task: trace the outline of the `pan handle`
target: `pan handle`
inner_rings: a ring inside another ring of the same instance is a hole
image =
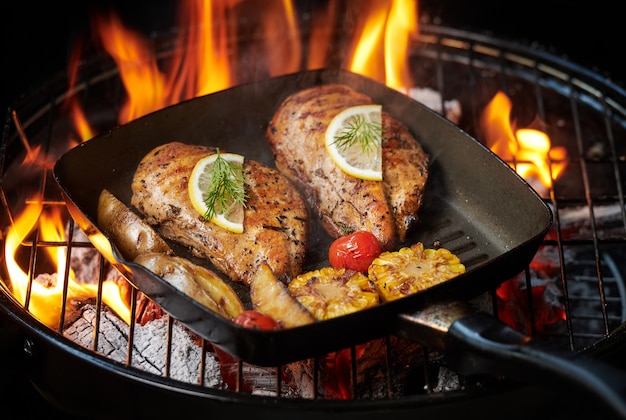
[[[423,344],[434,345],[444,352],[447,361],[451,369],[462,375],[501,375],[521,380],[530,383],[549,385],[553,384],[561,388],[568,387],[585,395],[593,395],[621,418],[626,418],[626,372],[587,354],[558,349],[549,343],[534,339],[511,328],[487,313],[475,312],[451,321],[447,329],[442,327],[441,317],[442,311],[439,307],[436,328],[431,325],[425,326],[422,313],[401,315],[400,335]],[[426,343],[421,339],[425,333],[428,338]],[[433,314],[428,316],[430,323]]]

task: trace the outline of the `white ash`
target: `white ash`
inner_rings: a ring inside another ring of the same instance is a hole
[[[113,313],[105,308],[101,312],[97,349],[94,349],[94,334],[96,315],[96,307],[92,305],[86,305],[83,309],[81,316],[70,326],[64,332],[64,336],[76,343],[118,362],[125,363],[127,359],[129,327]],[[167,338],[168,329],[166,316],[143,325],[135,324],[131,363],[132,367],[151,373],[165,376],[166,372]],[[187,330],[177,322],[174,322],[172,330],[172,344],[170,354],[169,378],[188,383],[200,383],[200,362],[202,354],[202,348],[195,343]],[[204,376],[204,385],[210,387],[216,387],[223,386],[219,364],[214,353],[206,352]]]
[[[448,368],[444,366],[440,366],[438,373],[437,383],[433,390],[435,392],[443,392],[457,390],[461,389],[461,383],[458,374]]]
[[[444,116],[453,123],[458,124],[462,114],[460,101],[456,100],[443,100],[440,92],[437,91],[431,88],[425,88],[413,87],[408,90],[407,95],[417,101],[423,104],[434,111]]]
[[[210,351],[206,351],[204,373],[200,373],[202,350],[190,331],[177,321],[173,322],[170,350],[167,346],[168,316],[143,324],[135,323],[130,367],[157,375],[166,376],[182,382],[199,384],[202,376],[205,387],[235,390],[232,381],[239,363],[221,368],[216,355]],[[386,364],[387,346],[384,338],[367,343],[365,356],[358,359],[356,376],[355,397],[374,399],[388,398],[390,391],[394,397],[416,392],[407,384],[416,382],[411,378],[423,376],[424,362],[420,345],[390,336],[390,359],[393,363],[388,369]],[[97,348],[94,350],[96,307],[92,304],[76,306],[70,325],[64,330],[64,335],[76,343],[120,363],[127,363],[128,351],[130,327],[109,309],[105,307],[101,312]],[[288,364],[283,367],[290,379],[281,381],[280,397],[285,398],[333,398],[324,389],[324,380],[314,381],[313,376],[315,371],[313,359]],[[106,279],[124,279],[93,247],[74,246],[71,253],[71,264],[78,282],[93,283],[98,281],[102,263]],[[243,382],[249,387],[247,392],[257,395],[276,396],[277,384],[276,369],[255,366],[242,363]],[[73,229],[73,242],[89,242],[80,229]],[[415,90],[413,94],[430,96],[432,92]],[[445,387],[452,390],[458,384],[453,379]],[[393,378],[390,390],[387,377]],[[166,365],[169,350],[169,372]],[[352,376],[347,380],[352,387]],[[444,387],[440,381],[436,387]],[[448,377],[441,373],[439,377]],[[314,387],[318,384],[317,393]]]
[[[562,227],[567,227],[590,221],[591,213],[589,207],[585,205],[586,206],[581,206],[564,208],[559,210],[559,221]],[[608,225],[612,223],[621,223],[621,207],[619,203],[612,203],[614,204],[602,205],[593,205],[593,216],[597,223]]]
[[[131,367],[147,372],[187,383],[199,384],[202,352],[201,346],[195,340],[191,332],[175,320],[172,327],[169,374],[166,374],[166,367],[168,324],[168,316],[143,324],[135,324],[133,340]],[[96,309],[95,305],[86,305],[78,319],[64,331],[64,336],[90,350],[95,351],[112,360],[122,363],[127,361],[129,326],[106,308],[101,312],[97,349],[94,349],[94,328]],[[277,396],[277,382],[276,368],[261,367],[242,363],[243,381],[248,385],[247,392],[254,395]],[[235,390],[234,382],[239,362],[224,367],[226,374],[230,371],[230,384],[224,381],[219,360],[213,351],[206,351],[203,376],[204,386],[210,388]],[[284,398],[302,398],[301,388],[298,383],[283,383],[279,394]]]

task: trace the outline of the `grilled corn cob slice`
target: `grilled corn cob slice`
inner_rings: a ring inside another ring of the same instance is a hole
[[[320,269],[304,273],[292,279],[288,286],[289,292],[319,320],[325,320],[365,309],[378,304],[380,300],[374,285],[363,273],[343,268],[325,267]]]
[[[368,270],[369,279],[374,283],[383,302],[394,300],[420,291],[453,278],[465,272],[465,267],[458,257],[445,248],[431,249],[424,249],[423,243],[417,243],[409,247],[402,248],[397,251],[390,251],[384,252],[372,262]]]

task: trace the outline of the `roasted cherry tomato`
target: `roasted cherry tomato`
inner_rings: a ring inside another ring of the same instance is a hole
[[[261,313],[254,310],[244,310],[232,320],[237,324],[247,328],[266,330],[272,330],[279,329],[278,323],[271,317],[267,315]]]
[[[331,265],[336,268],[343,268],[350,269],[366,273],[372,261],[380,255],[381,251],[381,247],[377,238],[371,233],[367,231],[358,231],[351,234],[336,239],[331,245],[329,249],[329,260]]]
[[[240,380],[238,374],[238,369],[233,365],[239,363],[239,359],[235,356],[230,354],[216,346],[214,346],[215,353],[219,359],[220,365],[220,370],[223,381],[227,384],[229,388],[234,390],[239,389],[245,392],[252,392],[254,388],[254,376],[251,378],[245,376]],[[270,330],[279,329],[279,325],[272,317],[253,310],[245,310],[232,319],[235,323],[244,327],[253,329]]]
[[[233,317],[233,322],[244,327],[248,328],[266,330],[272,330],[279,329],[279,324],[271,317],[254,310],[245,310],[234,318]],[[231,355],[225,351],[214,345],[214,349],[216,354],[220,360],[221,364],[224,365],[237,362],[238,360],[235,356]]]

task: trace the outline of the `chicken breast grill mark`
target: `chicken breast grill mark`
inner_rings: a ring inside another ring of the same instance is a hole
[[[147,154],[138,166],[133,179],[131,204],[145,216],[147,222],[154,226],[164,237],[188,247],[195,256],[208,259],[221,271],[234,281],[248,284],[259,265],[264,262],[270,266],[277,277],[292,277],[300,274],[308,242],[310,220],[304,199],[293,185],[277,170],[252,160],[244,160],[245,189],[248,196],[244,213],[244,233],[233,233],[205,220],[193,207],[187,193],[187,183],[194,166],[201,158],[216,152],[215,148],[172,142],[157,147]]]
[[[406,127],[383,110],[382,120],[383,130],[383,182],[355,178],[340,170],[325,149],[325,131],[336,114],[349,107],[373,103],[371,98],[342,84],[329,84],[306,89],[291,95],[284,100],[274,115],[267,129],[267,138],[274,154],[275,166],[299,187],[324,228],[333,237],[339,237],[349,231],[366,230],[372,232],[379,240],[383,249],[390,250],[405,240],[407,234],[418,221],[418,211],[421,206],[428,175],[428,156]]]

